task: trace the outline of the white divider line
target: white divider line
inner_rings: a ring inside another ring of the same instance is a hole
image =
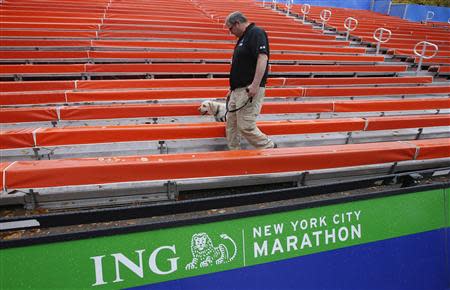
[[[362,118],[365,122],[364,128],[363,131],[366,131],[369,125],[369,121],[368,118]]]
[[[307,88],[303,87],[299,87],[302,89],[302,97],[305,97],[306,96]]]
[[[396,142],[407,144],[415,148],[415,153],[413,159],[414,160],[416,160],[420,152],[420,147],[408,141],[398,141]]]
[[[336,108],[336,104],[334,103],[337,101],[333,100],[332,103],[332,113],[335,113]]]
[[[37,147],[37,138],[36,133],[40,130],[42,129],[40,128],[35,128],[37,129],[33,130],[32,135],[33,137],[34,147]]]
[[[420,152],[420,147],[416,146],[416,150],[414,156],[414,160],[417,160],[417,158]]]
[[[65,103],[68,103],[67,91],[65,91],[64,94],[65,99]]]
[[[61,106],[57,106],[55,109],[57,114],[57,120],[60,121],[61,121],[61,108],[62,108]]]
[[[7,166],[3,171],[2,179],[3,185],[3,192],[6,192],[7,189],[6,184],[6,174],[8,169],[14,165],[17,161],[14,161],[14,162]]]
[[[246,260],[245,245],[245,240],[244,229],[242,229],[242,242],[243,258],[243,264],[245,268],[246,265]]]

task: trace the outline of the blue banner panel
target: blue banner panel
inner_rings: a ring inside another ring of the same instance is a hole
[[[392,4],[389,15],[392,16],[401,17],[399,18],[404,18],[405,14],[405,8],[406,10],[409,5],[403,4]]]
[[[378,290],[382,289],[403,290],[442,290],[450,288],[449,280],[448,263],[446,256],[449,241],[445,237],[447,229],[443,229],[391,239],[301,257],[222,272],[134,288],[130,289],[143,290],[147,289],[156,290],[201,290],[243,290],[271,290],[275,289],[286,290],[311,289],[332,290],[340,289],[353,290]]]
[[[434,12],[434,16],[432,20],[430,21],[447,22],[450,17],[450,8],[445,7],[429,6],[410,4],[407,10],[406,17],[408,20],[420,22],[421,21],[425,21],[427,14],[428,10]]]
[[[294,0],[294,4],[309,4],[312,6],[318,6],[333,7],[346,8],[359,9],[370,10],[371,6],[371,0],[348,0],[344,1],[340,0],[314,0],[302,1]]]
[[[375,12],[381,13],[384,14],[388,14],[389,12],[389,6],[391,2],[391,0],[374,0],[374,6],[372,10]]]
[[[418,22],[425,21],[428,10],[436,13],[431,21],[447,22],[450,17],[450,8],[446,7],[430,6],[411,4],[390,4],[392,0],[348,0],[344,1],[340,0],[295,0],[294,4],[309,4],[313,6],[333,7],[357,9],[370,10],[381,13],[406,19]],[[277,0],[277,2],[284,2],[281,0]],[[270,0],[265,1],[270,3]]]

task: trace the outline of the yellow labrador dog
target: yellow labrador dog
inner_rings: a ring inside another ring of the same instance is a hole
[[[226,104],[224,103],[208,100],[207,101],[203,101],[198,109],[202,115],[204,115],[208,114],[214,116],[215,120],[218,122],[225,122],[226,120],[226,115],[227,111],[226,108]]]

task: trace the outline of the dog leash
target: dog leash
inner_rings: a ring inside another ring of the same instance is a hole
[[[229,112],[233,113],[238,111],[245,107],[246,106],[250,103],[252,103],[252,101],[253,97],[248,97],[247,101],[240,107],[232,110],[229,110],[228,105],[230,97],[230,95],[228,95],[226,102],[226,113],[225,115]],[[249,91],[249,90],[247,87],[246,90],[247,94]]]

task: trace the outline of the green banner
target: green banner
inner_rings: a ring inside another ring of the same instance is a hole
[[[0,289],[117,289],[149,284],[227,270],[285,259],[361,244],[443,228],[450,224],[448,214],[449,204],[448,193],[441,189],[367,200],[258,216],[205,224],[112,236],[0,250]]]
[[[450,227],[450,189],[448,188],[447,188],[443,191],[445,191],[445,203],[446,205],[445,214],[447,222],[447,227]]]

